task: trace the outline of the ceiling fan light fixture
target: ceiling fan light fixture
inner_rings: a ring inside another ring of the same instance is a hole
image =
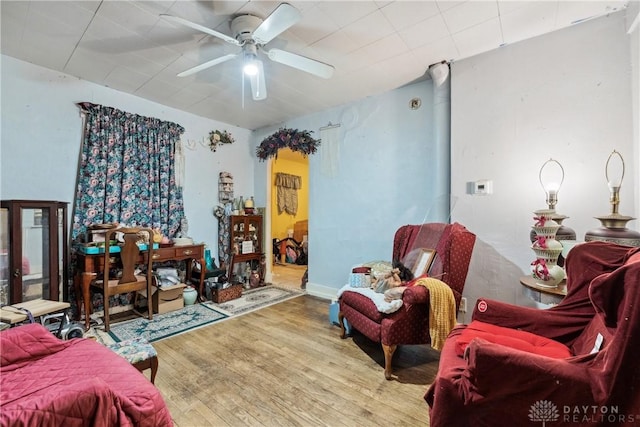
[[[254,42],[247,42],[243,47],[243,73],[248,76],[256,76],[259,72],[259,68],[257,54],[257,48]]]
[[[243,69],[243,73],[248,76],[254,76],[258,74],[259,70],[258,61],[256,56],[254,55],[250,55],[253,57],[249,57],[249,55],[245,56],[245,57]]]
[[[334,71],[334,66],[290,52],[278,49],[264,50],[265,45],[302,19],[302,15],[295,7],[287,3],[281,3],[267,18],[263,19],[249,14],[236,16],[231,21],[230,25],[233,36],[227,35],[179,17],[165,14],[159,15],[164,19],[199,31],[223,40],[242,49],[243,63],[242,67],[243,89],[245,78],[249,80],[253,99],[258,100],[266,99],[267,95],[263,62],[258,57],[258,50],[262,50],[267,56],[271,60],[302,71],[327,79],[331,77]],[[203,63],[178,74],[179,77],[188,76],[229,60],[240,54],[228,54]]]

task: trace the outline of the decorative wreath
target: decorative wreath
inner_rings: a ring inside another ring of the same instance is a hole
[[[209,137],[209,147],[214,153],[217,149],[218,145],[227,144],[231,144],[235,141],[231,134],[225,130],[223,131],[215,130],[210,132]]]
[[[265,138],[257,148],[256,153],[258,158],[263,161],[271,157],[277,157],[277,153],[279,149],[288,147],[293,151],[297,151],[303,154],[305,157],[316,152],[321,140],[317,140],[312,137],[309,131],[286,128],[281,128],[270,136]]]

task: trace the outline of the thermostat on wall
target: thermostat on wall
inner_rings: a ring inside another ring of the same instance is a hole
[[[478,180],[473,183],[472,193],[476,195],[489,195],[493,193],[493,184],[491,180]]]

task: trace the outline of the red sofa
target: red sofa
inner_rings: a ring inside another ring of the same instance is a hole
[[[356,292],[345,291],[339,299],[340,309],[339,317],[343,339],[346,335],[343,319],[347,320],[351,326],[373,341],[381,343],[384,351],[385,361],[385,378],[391,379],[391,367],[393,354],[398,345],[429,344],[431,339],[429,333],[429,292],[424,286],[410,286],[403,292],[403,304],[399,310],[390,314],[381,313],[370,299]],[[392,260],[403,260],[414,248],[428,248],[436,250],[436,255],[428,275],[444,281],[453,291],[457,310],[459,306],[476,237],[461,224],[429,223],[420,225],[406,225],[399,228],[394,235]]]
[[[474,338],[466,326],[458,326],[448,337],[442,351],[437,377],[426,393],[425,398],[430,407],[430,426],[437,427],[540,425],[556,426],[640,426],[640,365],[638,361],[640,346],[640,249],[601,242],[590,242],[575,246],[566,258],[567,295],[558,305],[545,310],[516,306],[488,299],[479,299],[471,320],[509,330],[507,335],[493,329],[488,336],[480,334]],[[536,339],[514,346],[508,341],[513,339],[527,341],[532,334]],[[555,353],[563,345],[569,354]],[[553,353],[543,348],[552,341]],[[525,350],[531,344],[535,350]]]

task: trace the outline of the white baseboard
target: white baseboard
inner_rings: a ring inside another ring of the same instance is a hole
[[[336,299],[338,289],[331,287],[315,283],[308,282],[306,288],[307,294],[324,299],[326,299],[330,301]]]

